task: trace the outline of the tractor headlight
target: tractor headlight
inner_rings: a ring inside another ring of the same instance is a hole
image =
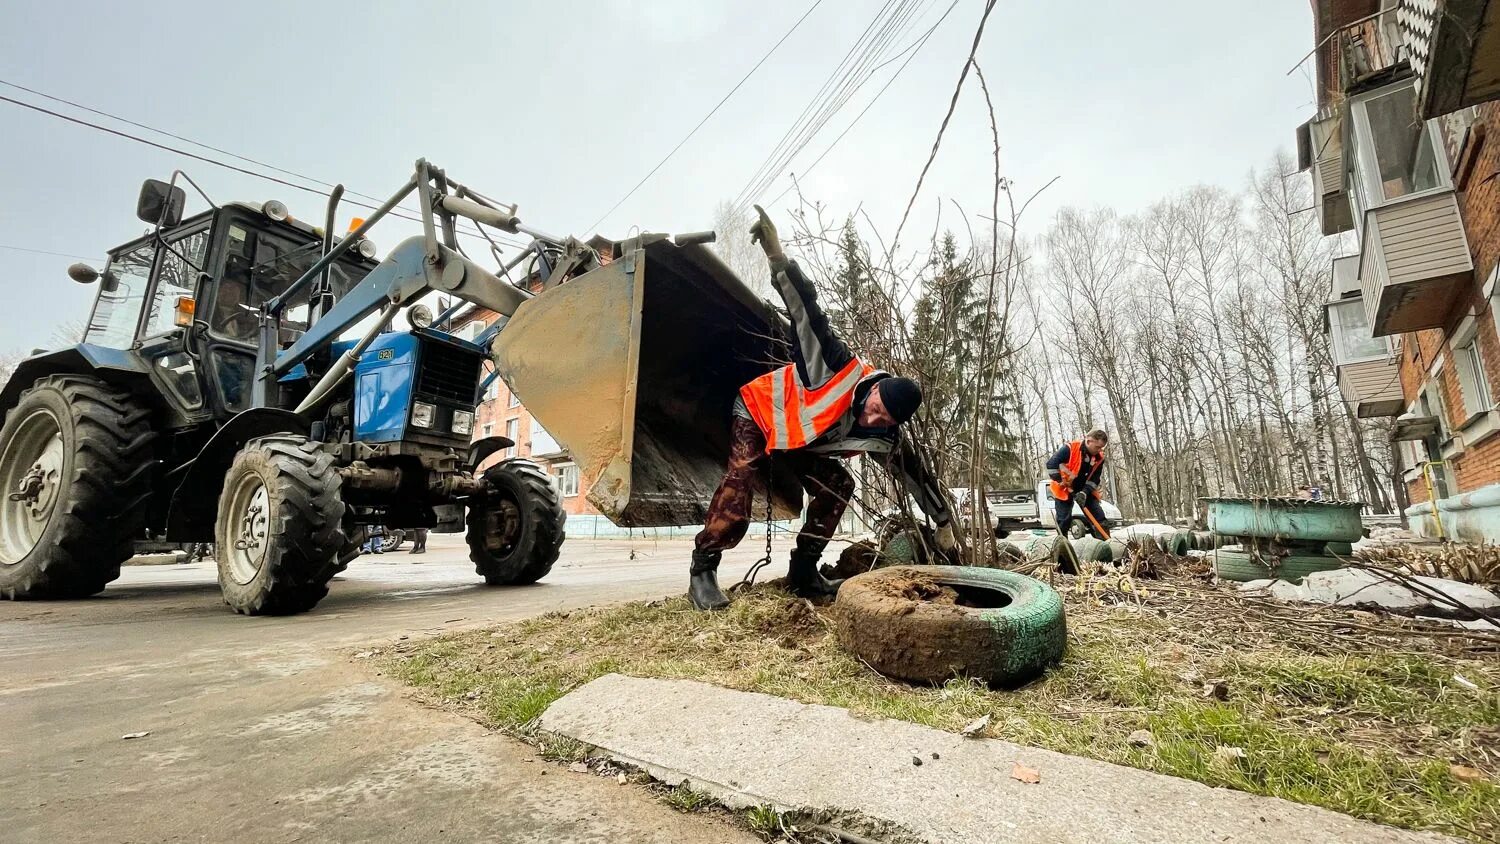
[[[357,247],[359,254],[364,257],[370,259],[375,259],[377,252],[377,248],[374,242],[366,238],[362,238]]]
[[[289,210],[285,204],[276,200],[269,200],[262,205],[262,213],[273,220],[280,221],[285,221],[290,217]]]
[[[412,418],[411,421],[413,426],[425,428],[432,428],[434,423],[436,409],[434,405],[422,402],[416,402],[413,406]]]
[[[454,410],[451,429],[453,433],[467,436],[471,434],[473,429],[474,415],[471,411]]]
[[[408,321],[413,327],[420,328],[427,328],[431,326],[434,320],[434,315],[431,309],[427,305],[419,303],[411,306],[407,312],[407,317]]]

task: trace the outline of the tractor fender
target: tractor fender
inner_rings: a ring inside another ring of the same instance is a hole
[[[84,343],[63,349],[36,353],[20,362],[0,392],[0,418],[18,403],[21,394],[39,379],[56,374],[79,374],[94,375],[112,386],[135,392],[149,381],[149,368],[139,355],[132,351],[115,349]]]
[[[225,476],[237,453],[249,440],[270,435],[292,433],[306,435],[310,432],[310,421],[292,412],[276,408],[252,408],[236,415],[216,431],[195,457],[175,473],[181,476],[172,496],[167,523],[167,535],[178,541],[213,541],[213,530],[218,501]]]
[[[489,436],[474,442],[470,447],[466,465],[471,471],[477,468],[480,463],[498,451],[514,446],[516,442],[504,436]]]

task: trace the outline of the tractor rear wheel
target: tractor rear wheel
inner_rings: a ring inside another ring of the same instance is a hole
[[[155,459],[149,409],[94,377],[60,374],[36,381],[7,415],[0,431],[0,594],[9,599],[83,597],[97,593],[120,575],[120,564],[133,555],[133,541],[144,536],[146,507]]]
[[[521,585],[534,583],[546,575],[558,558],[565,535],[564,526],[566,518],[557,490],[542,467],[528,460],[512,459],[500,463],[484,472],[491,492],[470,502],[467,519],[467,537],[471,560],[489,585]]]
[[[218,578],[226,602],[237,612],[249,615],[299,613],[313,608],[328,592],[327,582],[342,568],[340,557],[347,543],[342,521],[346,510],[340,496],[341,480],[330,455],[300,435],[288,434],[252,439],[236,456],[225,479],[216,521]]]

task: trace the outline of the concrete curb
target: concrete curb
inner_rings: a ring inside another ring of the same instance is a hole
[[[1116,842],[1127,843],[1311,841],[1380,844],[1455,841],[1445,836],[1393,829],[1316,807],[1209,786],[1183,779],[991,739],[977,740],[907,722],[857,719],[841,708],[803,704],[772,696],[728,690],[698,682],[641,679],[612,674],[594,680],[553,703],[539,721],[541,728],[597,747],[620,762],[641,768],[669,785],[686,782],[732,806],[769,804],[830,817],[863,817],[893,825],[920,840],[938,842]],[[1041,783],[1026,784],[1011,777],[1016,763],[1040,771]]]

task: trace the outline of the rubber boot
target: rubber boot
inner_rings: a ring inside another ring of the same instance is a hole
[[[717,570],[721,557],[721,552],[694,550],[692,557],[689,596],[695,608],[701,611],[719,610],[725,608],[730,604],[730,600],[720,589],[717,578]]]
[[[787,581],[789,590],[794,594],[808,599],[827,598],[834,597],[843,581],[842,579],[830,580],[824,577],[818,570],[817,564],[821,554],[811,550],[798,548],[791,551]]]

